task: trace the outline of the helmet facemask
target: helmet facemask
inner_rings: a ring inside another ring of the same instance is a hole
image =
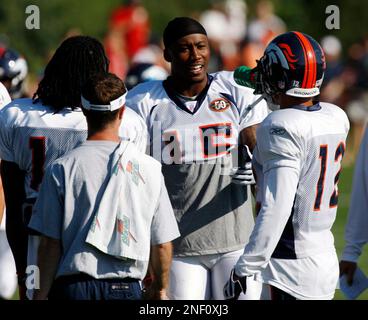
[[[284,91],[280,88],[284,88],[287,76],[283,69],[276,62],[276,64],[271,60],[270,56],[266,53],[260,60],[257,60],[256,75],[256,81],[255,94],[261,94],[267,102],[269,107],[272,111],[277,110],[281,107],[275,102],[274,97],[278,95]]]

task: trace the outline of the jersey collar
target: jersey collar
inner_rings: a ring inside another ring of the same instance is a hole
[[[319,111],[321,108],[320,104],[318,103],[320,102],[316,102],[314,105],[307,107],[308,106],[298,105],[292,106],[292,108],[304,111],[312,112],[313,111]]]
[[[190,111],[180,99],[178,95],[169,84],[168,80],[164,80],[163,82],[163,86],[168,96],[179,108],[188,113],[194,115],[199,109],[206,96],[213,79],[212,75],[207,74],[208,81],[206,86],[200,93],[197,97],[196,102],[197,100],[196,105],[192,112]]]

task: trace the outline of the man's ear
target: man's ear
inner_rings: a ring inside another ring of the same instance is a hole
[[[165,60],[170,63],[172,62],[172,59],[171,54],[167,48],[165,48],[163,52]]]
[[[124,107],[120,108],[118,112],[118,116],[119,120],[121,120],[123,116],[123,114],[125,110],[126,106],[124,104]]]

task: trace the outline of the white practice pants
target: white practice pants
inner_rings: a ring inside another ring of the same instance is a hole
[[[227,253],[182,257],[173,257],[170,274],[170,281],[169,298],[173,300],[224,300],[223,287],[228,280],[232,269],[236,263],[239,257],[243,253],[243,249]],[[260,300],[263,287],[261,283],[254,280],[252,276],[247,279],[247,287],[246,294],[241,294],[238,300]],[[268,288],[264,290],[268,295]]]

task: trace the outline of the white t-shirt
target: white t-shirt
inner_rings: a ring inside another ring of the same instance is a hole
[[[85,241],[90,227],[94,221],[96,212],[109,179],[113,164],[113,153],[117,146],[117,142],[107,141],[92,141],[88,140],[51,164],[46,171],[45,175],[29,226],[34,229],[49,237],[60,240],[63,248],[63,255],[59,265],[56,277],[83,272],[95,278],[122,278],[129,277],[139,279],[143,279],[146,274],[148,266],[148,261],[130,259],[122,260],[102,252]],[[137,156],[125,169],[127,173],[132,179],[136,179],[137,185],[131,184],[139,188],[138,193],[154,187],[158,195],[154,200],[145,216],[145,221],[139,220],[144,226],[128,225],[123,221],[119,228],[129,230],[129,237],[135,235],[131,240],[137,246],[144,245],[157,244],[168,242],[179,236],[178,229],[160,169],[160,165],[153,159],[145,154],[136,152]],[[156,172],[159,181],[150,181],[152,167]],[[126,212],[134,209],[134,202],[125,208]],[[149,230],[144,234],[135,231],[143,229]],[[141,239],[149,237],[148,242]],[[146,197],[142,196],[140,200],[144,201]],[[134,224],[133,218],[129,223]]]

